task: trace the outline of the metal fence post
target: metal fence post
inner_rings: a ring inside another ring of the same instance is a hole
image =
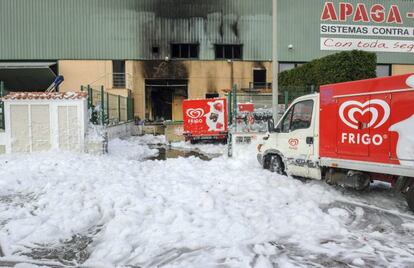
[[[131,106],[130,104],[131,108],[131,119],[129,120],[134,120],[135,116],[134,110],[135,112],[135,107],[134,98],[131,97],[130,102],[131,100]]]
[[[3,97],[5,95],[4,92],[4,81],[0,81],[0,97]]]
[[[237,108],[238,110],[237,101],[237,86],[238,85],[234,84],[232,90],[233,106],[232,113],[233,113],[232,117],[233,117],[232,121],[235,132],[237,132]]]
[[[232,92],[229,92],[227,95],[227,103],[228,119],[228,124],[231,125],[232,123]]]
[[[311,93],[313,94],[315,91],[315,85],[311,85]]]
[[[106,124],[109,124],[110,115],[109,112],[109,93],[106,93],[106,117],[104,119]]]
[[[121,98],[119,94],[118,97],[118,122],[121,122]]]
[[[285,90],[284,93],[285,97],[284,95],[285,110],[286,111],[288,107],[289,99],[289,91]]]
[[[104,102],[104,88],[102,85],[100,90],[101,98],[101,125],[104,125],[104,116],[105,112],[104,105],[105,107]]]
[[[4,106],[4,102],[0,100],[0,129],[5,129],[5,121]],[[4,81],[0,81],[0,97],[3,97],[5,94]]]
[[[93,104],[93,93],[91,87],[90,89],[90,85],[87,86],[88,98],[88,108],[91,108]]]

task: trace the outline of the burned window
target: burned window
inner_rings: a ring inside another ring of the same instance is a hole
[[[174,58],[198,58],[199,56],[199,45],[197,44],[171,44],[171,57]]]
[[[242,59],[242,45],[228,45],[216,44],[215,47],[215,58],[218,59]]]
[[[152,53],[155,54],[159,54],[159,47],[157,46],[153,46],[152,49]]]
[[[217,93],[206,93],[206,95],[205,95],[207,99],[214,98],[218,98],[219,96],[219,94]]]

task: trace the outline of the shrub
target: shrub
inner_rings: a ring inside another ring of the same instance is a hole
[[[312,85],[318,88],[320,85],[364,79],[372,78],[376,77],[376,64],[377,59],[375,53],[354,50],[352,51],[341,52],[318,59],[312,61],[294,69],[287,71],[281,72],[279,76],[279,86],[283,88],[296,87],[308,87]]]

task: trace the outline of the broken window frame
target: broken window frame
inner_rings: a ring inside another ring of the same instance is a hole
[[[170,49],[171,53],[171,58],[174,59],[198,59],[199,57],[199,44],[197,43],[171,43]]]
[[[242,60],[243,58],[243,45],[241,44],[215,44],[215,58],[221,60],[219,59],[226,60]]]

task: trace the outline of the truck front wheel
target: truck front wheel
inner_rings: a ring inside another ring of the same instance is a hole
[[[268,157],[270,157],[269,166],[269,170],[272,172],[283,175],[284,173],[284,165],[281,158],[277,155],[272,155]]]
[[[408,205],[410,209],[410,210],[414,212],[414,183],[412,183],[409,188],[409,189],[406,194],[406,200]]]

